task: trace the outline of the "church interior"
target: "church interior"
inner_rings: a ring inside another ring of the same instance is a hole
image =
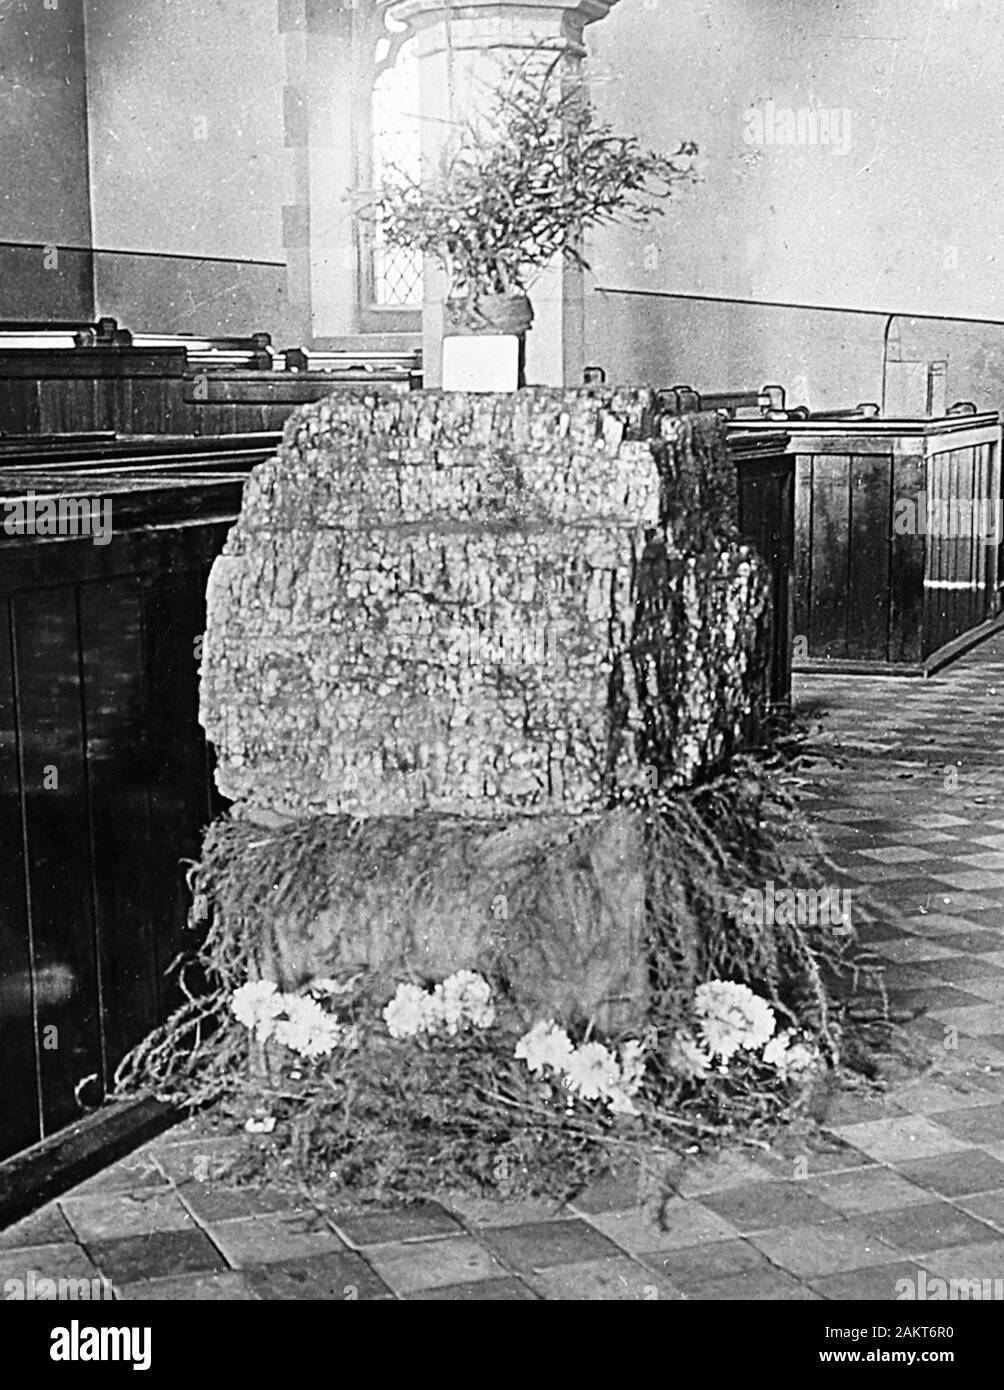
[[[977,0],[0,0],[0,843],[11,874],[0,921],[0,1282],[5,1298],[800,1301],[1004,1298],[1004,732],[997,684],[1004,681],[1004,255],[994,226],[1004,125],[1004,9]]]

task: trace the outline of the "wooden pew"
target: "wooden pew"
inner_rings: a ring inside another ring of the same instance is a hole
[[[103,431],[107,430],[140,434],[188,433],[188,413],[185,401],[185,381],[188,368],[184,348],[140,349],[125,344],[43,349],[0,345],[0,433],[32,435]]]
[[[247,338],[232,337],[202,338],[196,336],[132,334],[134,346],[157,349],[164,348],[181,348],[185,350],[189,367],[194,371],[229,369],[272,372],[276,367],[276,355],[271,348],[271,335],[260,331]]]
[[[395,384],[412,389],[422,388],[422,355],[420,349],[398,351],[382,349],[374,350],[344,349],[333,351],[311,351],[301,348],[291,348],[284,351],[286,370],[292,372],[321,372],[340,383],[368,386],[378,381],[382,384]]]
[[[179,1003],[178,981],[165,972],[178,953],[198,944],[189,923],[184,861],[197,855],[202,828],[223,808],[212,786],[210,755],[198,722],[198,674],[207,572],[239,510],[247,468],[274,449],[272,437],[256,441],[105,441],[76,457],[54,460],[52,449],[9,451],[0,461],[0,508],[5,521],[0,569],[0,839],[8,886],[0,944],[0,1157],[17,1152],[79,1117],[82,1106],[99,1102],[118,1059]],[[27,507],[30,495],[111,503],[109,543],[84,535],[54,538],[18,529],[16,506]],[[59,1049],[39,1049],[36,1042],[48,1025],[59,1028]],[[96,1078],[77,1096],[78,1083],[89,1074]]]
[[[755,432],[744,428],[746,421],[738,419],[728,429],[728,445],[737,473],[740,536],[755,550],[767,568],[771,593],[768,688],[771,709],[782,718],[790,708],[791,696],[794,581],[795,574],[794,539],[795,460],[788,451],[789,435],[776,426]]]
[[[731,419],[742,418],[765,418],[772,412],[784,412],[785,389],[777,385],[765,385],[758,391],[706,393],[699,393],[690,386],[679,385],[658,391],[659,404],[662,410],[670,414],[681,414],[689,412],[714,411]],[[780,415],[770,418],[787,418]]]
[[[273,352],[268,334],[256,333],[247,338],[198,338],[179,335],[132,334],[110,318],[93,325],[0,325],[0,436],[112,431],[130,434],[221,434],[279,430],[297,406],[315,401],[338,389],[409,390],[422,383],[420,351],[348,349],[321,353],[289,348],[280,357]]]
[[[1004,623],[1004,553],[999,545],[969,534],[927,534],[928,504],[989,502],[994,523],[1002,500],[1001,421],[997,412],[951,414],[941,418],[907,420],[887,419],[851,411],[789,419],[782,425],[795,466],[795,588],[793,628],[797,644],[795,669],[926,676]],[[779,428],[775,421],[736,421],[748,435]]]
[[[217,437],[185,436],[138,438],[115,436],[58,436],[27,440],[0,439],[0,471],[41,469],[54,475],[77,477],[92,474],[128,476],[140,469],[144,477],[174,474],[203,476],[210,473],[246,474],[250,469],[276,452],[281,441],[281,432],[267,432],[244,435],[231,434]]]

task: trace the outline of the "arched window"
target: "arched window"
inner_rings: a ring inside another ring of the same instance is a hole
[[[412,39],[397,44],[395,38],[382,37],[377,44],[377,71],[372,90],[370,163],[373,186],[377,186],[397,168],[417,172],[421,158],[419,115],[419,67]],[[422,259],[419,253],[386,247],[377,224],[370,239],[370,286],[373,307],[379,309],[420,309],[422,300]]]

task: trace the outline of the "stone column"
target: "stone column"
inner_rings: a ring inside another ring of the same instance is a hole
[[[453,122],[467,114],[493,84],[499,57],[544,47],[562,55],[574,71],[585,54],[584,27],[606,16],[616,0],[463,0],[379,0],[395,21],[407,24],[416,37],[420,67],[423,157],[434,159]],[[582,272],[558,261],[536,279],[530,291],[536,319],[527,337],[526,375],[528,384],[573,385],[581,384],[584,361],[584,293]],[[427,260],[425,268],[423,303],[423,351],[425,383],[436,387],[441,381],[444,308],[448,287],[445,274]]]

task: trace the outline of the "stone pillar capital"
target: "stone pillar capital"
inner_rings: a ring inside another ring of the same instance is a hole
[[[454,50],[475,49],[501,44],[507,47],[521,47],[539,44],[565,49],[578,56],[584,54],[583,31],[587,25],[605,17],[618,0],[458,0],[377,0],[378,5],[397,23],[406,24],[415,34],[423,34],[427,42],[436,42],[434,35],[449,35],[445,40]]]

